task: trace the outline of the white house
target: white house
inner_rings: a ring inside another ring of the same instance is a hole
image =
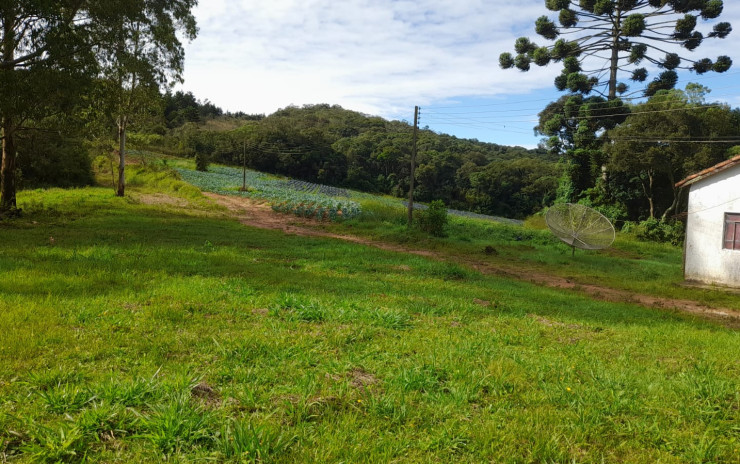
[[[685,247],[684,272],[686,280],[732,287],[740,287],[740,155],[688,177],[676,184],[677,187],[690,186]]]

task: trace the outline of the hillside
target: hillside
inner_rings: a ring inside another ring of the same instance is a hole
[[[329,105],[314,105],[300,108],[288,107],[266,117],[219,114],[201,118],[202,123],[187,123],[173,130],[167,144],[181,153],[191,156],[203,156],[214,162],[240,166],[245,160],[248,167],[262,171],[277,173],[300,179],[371,192],[402,196],[408,195],[412,134],[412,128],[407,122],[391,121]],[[416,177],[416,198],[425,202],[441,200],[453,208],[487,214],[518,218],[523,218],[541,209],[554,199],[559,173],[555,158],[544,149],[531,150],[463,139],[422,129],[419,133]],[[241,127],[233,128],[241,120]]]

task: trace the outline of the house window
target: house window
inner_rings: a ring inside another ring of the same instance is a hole
[[[740,250],[740,213],[725,213],[724,237],[723,246],[724,249]]]

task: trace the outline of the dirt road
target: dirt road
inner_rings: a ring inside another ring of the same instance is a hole
[[[628,302],[648,307],[680,311],[715,320],[729,327],[740,328],[740,311],[724,308],[711,308],[691,300],[670,299],[638,294],[629,291],[588,284],[581,284],[562,277],[504,266],[491,264],[465,257],[462,262],[482,273],[501,276],[555,288],[571,290],[586,294],[595,299],[613,302]],[[275,213],[266,203],[247,198],[206,193],[205,195],[224,206],[245,225],[265,229],[280,230],[289,234],[337,239],[365,245],[389,251],[413,254],[439,260],[460,262],[461,257],[448,255],[439,252],[415,249],[405,246],[375,241],[356,236],[337,234],[315,228],[316,221]]]

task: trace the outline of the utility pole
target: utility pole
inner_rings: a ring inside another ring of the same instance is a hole
[[[243,180],[242,191],[246,191],[246,139],[244,139],[243,142],[243,172]]]
[[[411,162],[409,195],[408,206],[408,228],[412,228],[413,216],[413,201],[414,185],[415,167],[415,163],[417,152],[417,137],[418,127],[419,107],[415,105],[414,120],[412,150]]]

